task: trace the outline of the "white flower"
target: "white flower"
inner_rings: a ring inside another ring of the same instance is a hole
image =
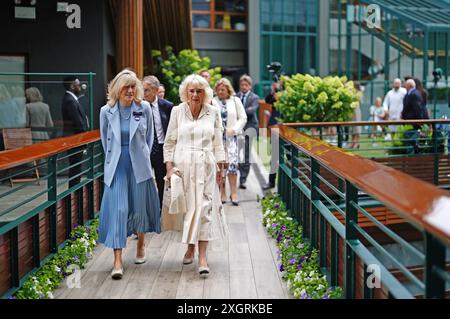
[[[47,297],[50,299],[54,299],[54,295],[49,291],[48,293],[47,291]]]
[[[317,290],[322,290],[324,287],[321,283],[317,288]]]
[[[61,270],[56,264],[55,267],[55,271],[59,273]]]
[[[51,281],[48,277],[47,279],[47,284],[50,285],[53,283]]]

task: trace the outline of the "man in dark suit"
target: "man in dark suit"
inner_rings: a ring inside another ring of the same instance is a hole
[[[259,106],[259,96],[251,91],[252,85],[252,81],[251,77],[247,75],[243,75],[239,80],[240,91],[236,96],[242,100],[247,116],[247,122],[244,128],[244,139],[240,139],[240,148],[244,150],[244,161],[239,164],[240,178],[240,189],[247,189],[245,184],[250,170],[250,156],[252,148],[252,142],[254,137],[258,135],[259,123],[257,115],[257,111]]]
[[[416,89],[416,82],[412,79],[408,79],[405,84],[407,92],[403,100],[403,110],[401,114],[402,119],[407,120],[419,120],[424,118],[424,113],[422,108],[423,102],[421,93]],[[409,141],[406,143],[410,146],[409,153],[417,153],[418,151],[417,139],[419,136],[418,129],[420,129],[420,125],[414,125],[414,129],[410,131],[405,132],[405,138]]]
[[[403,110],[401,114],[402,115],[402,119],[407,120],[416,120],[423,119],[422,105],[423,103],[422,97],[420,93],[416,88],[415,80],[411,79],[408,79],[405,84],[405,86],[407,93],[403,101]]]
[[[143,79],[144,95],[145,100],[150,103],[153,114],[154,126],[154,130],[155,130],[153,146],[151,152],[151,163],[155,173],[155,178],[157,185],[160,200],[160,204],[162,207],[162,203],[164,188],[164,178],[166,175],[166,165],[164,164],[163,149],[164,142],[170,118],[171,112],[173,107],[173,103],[158,97],[157,93],[160,86],[159,80],[154,76],[148,76]]]
[[[66,90],[62,102],[63,132],[63,136],[67,137],[76,134],[82,133],[88,131],[88,120],[84,108],[80,104],[77,95],[81,92],[81,87],[79,79],[73,76],[65,77],[63,84]],[[82,165],[75,165],[76,164],[82,162],[84,147],[79,147],[69,151],[69,154],[74,154],[68,157],[70,166],[74,165],[74,167],[69,168],[69,179],[81,173]],[[80,182],[82,176],[78,176],[69,181],[69,187],[74,186]]]

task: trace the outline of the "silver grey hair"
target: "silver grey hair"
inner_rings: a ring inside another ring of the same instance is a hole
[[[143,78],[143,83],[147,83],[148,84],[152,87],[155,88],[159,88],[160,84],[160,82],[158,78],[155,76],[151,75]]]
[[[31,87],[26,89],[25,94],[26,98],[29,103],[40,102],[44,101],[43,100],[43,98],[38,88],[34,87]]]
[[[205,97],[203,101],[202,100],[202,104],[206,104],[213,99],[213,91],[208,82],[204,78],[199,75],[195,74],[193,74],[186,77],[181,84],[179,88],[179,92],[180,100],[185,103],[188,102],[188,88],[189,86],[193,86],[196,88],[203,89],[205,92]]]
[[[416,84],[414,80],[414,79],[409,79],[405,82],[408,84],[413,88],[417,87],[416,86]]]
[[[252,79],[249,75],[245,74],[241,76],[239,82],[240,84],[243,81],[247,82],[251,87],[253,82]]]

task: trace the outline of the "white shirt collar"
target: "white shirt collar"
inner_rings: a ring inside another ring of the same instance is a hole
[[[69,94],[73,97],[74,97],[75,100],[78,101],[78,97],[72,92],[71,91],[67,91],[65,92]]]
[[[158,105],[158,97],[156,94],[155,100],[151,103],[149,104],[153,104],[152,105],[157,107]]]

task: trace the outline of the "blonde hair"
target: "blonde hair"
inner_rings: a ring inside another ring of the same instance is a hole
[[[26,100],[27,98],[28,103],[41,102],[43,101],[43,98],[38,88],[34,87],[29,87],[31,88],[27,88],[25,92]]]
[[[180,99],[183,103],[188,101],[188,87],[191,86],[202,89],[205,91],[205,97],[203,101],[202,100],[202,104],[206,104],[213,99],[213,91],[208,83],[204,78],[199,75],[195,74],[193,74],[186,77],[181,84],[179,88],[179,93]]]
[[[220,80],[216,82],[214,89],[217,95],[217,90],[220,85],[221,85],[225,86],[228,92],[229,96],[230,97],[235,95],[236,94],[234,90],[230,81],[226,78],[221,78]]]
[[[144,94],[142,82],[138,78],[136,74],[132,71],[128,69],[124,69],[116,75],[114,79],[109,83],[108,88],[108,92],[107,96],[108,100],[108,105],[113,108],[119,99],[122,89],[125,87],[134,85],[136,89],[135,98],[134,97],[135,102],[139,104],[142,102]]]

